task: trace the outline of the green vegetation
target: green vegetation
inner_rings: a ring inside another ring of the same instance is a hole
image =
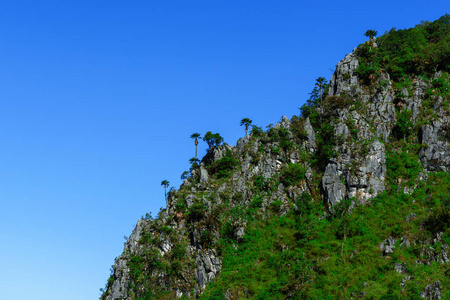
[[[247,137],[248,126],[251,125],[252,122],[253,121],[248,118],[245,118],[240,121],[240,126],[243,126],[244,124],[245,128],[245,134]]]
[[[209,151],[214,147],[216,147],[222,144],[224,140],[223,139],[218,132],[214,134],[210,131],[209,131],[204,135],[203,140],[207,143],[208,147],[208,151]]]
[[[289,294],[292,299],[346,299],[365,293],[364,299],[420,299],[419,292],[427,284],[439,279],[444,287],[443,298],[450,297],[450,279],[446,275],[449,269],[446,264],[433,263],[429,266],[415,263],[427,259],[420,244],[409,247],[402,246],[402,236],[411,240],[422,241],[434,236],[437,231],[450,232],[449,213],[450,175],[446,173],[431,174],[431,184],[423,182],[411,195],[386,192],[373,199],[369,205],[357,206],[349,214],[349,201],[337,207],[333,218],[317,218],[322,212],[321,203],[316,202],[307,194],[300,195],[293,203],[297,207],[284,216],[274,214],[266,220],[252,219],[246,229],[247,234],[237,248],[234,240],[224,237],[220,241],[224,264],[220,275],[213,283],[209,284],[200,299],[221,299],[225,291],[230,290],[235,299],[285,299]],[[379,247],[383,240],[392,235],[397,240],[396,249],[390,256],[383,256]],[[405,264],[409,276],[413,276],[415,280],[405,281],[404,286],[399,285],[406,275],[400,274],[394,269],[394,263]],[[428,213],[429,209],[434,206],[430,198],[439,202],[439,208],[436,213]],[[416,213],[416,218],[412,221],[407,221],[407,216]],[[450,236],[445,233],[444,240]],[[426,230],[420,224],[426,224]],[[434,249],[435,253],[439,253],[439,249]]]
[[[362,44],[357,50],[357,54],[360,58],[360,65],[358,69],[358,74],[365,83],[378,77],[378,70],[384,71],[390,74],[392,80],[398,82],[411,75],[422,76],[426,77],[432,75],[437,71],[450,72],[450,15],[446,15],[433,22],[423,22],[413,28],[402,30],[391,29],[388,33],[381,36],[376,40],[378,47],[373,47],[368,44]]]
[[[369,38],[371,42],[373,38],[378,35],[377,31],[373,30],[367,30],[364,35],[368,37],[369,37]]]
[[[413,130],[413,124],[411,120],[412,115],[411,111],[409,111],[405,109],[399,114],[397,118],[397,122],[394,128],[393,129],[393,135],[398,139],[402,139],[406,140],[406,138],[412,134]]]
[[[129,295],[133,300],[152,299],[174,299],[176,289],[183,291],[183,299],[197,295],[196,267],[212,253],[222,262],[221,268],[199,297],[204,300],[223,299],[251,299],[418,299],[425,286],[439,280],[443,299],[450,298],[450,265],[446,263],[450,241],[450,174],[443,172],[427,172],[421,164],[423,150],[430,146],[419,140],[422,126],[440,118],[438,137],[440,144],[447,148],[450,141],[450,126],[446,120],[450,104],[450,16],[446,15],[435,22],[424,22],[411,29],[390,31],[375,40],[376,30],[365,31],[369,41],[359,46],[356,53],[360,64],[354,72],[343,75],[346,84],[355,74],[359,79],[359,85],[350,87],[338,95],[330,95],[325,78],[319,76],[300,115],[264,130],[247,118],[240,120],[246,134],[251,124],[250,136],[239,142],[239,148],[220,147],[224,139],[217,133],[207,132],[203,138],[209,148],[201,164],[202,172],[206,169],[209,179],[200,181],[200,160],[196,157],[190,159],[191,169],[181,175],[185,182],[178,191],[172,188],[169,192],[170,209],[161,211],[157,219],[148,214],[144,217],[138,253],[126,253],[130,278]],[[344,198],[332,206],[325,205],[327,188],[322,181],[326,167],[331,162],[339,166],[335,177],[346,186]],[[380,141],[376,145],[385,149],[374,156],[371,148],[375,140]],[[109,291],[115,280],[112,272],[103,292]],[[392,243],[393,251],[383,251],[384,243]],[[169,182],[161,181],[166,193]],[[378,189],[377,182],[384,183],[385,189]],[[193,133],[195,141],[201,136]],[[208,268],[206,276],[212,276]]]
[[[168,180],[165,180],[161,181],[161,186],[165,187],[164,188],[165,194],[165,200],[167,200],[167,195],[166,190],[170,183]]]
[[[295,185],[300,182],[300,181],[305,179],[305,171],[304,167],[300,164],[288,164],[282,171],[280,181],[286,186],[290,186]]]
[[[231,172],[238,162],[231,156],[225,156],[213,164],[210,169],[214,175],[215,173],[217,177],[218,178],[228,178],[231,174]]]

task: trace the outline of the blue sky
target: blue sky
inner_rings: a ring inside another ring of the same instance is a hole
[[[246,116],[262,127],[298,113],[319,75],[330,79],[336,63],[366,38],[362,34],[369,28],[382,33],[392,28],[408,28],[424,20],[435,20],[450,10],[449,1],[272,1],[70,1],[3,1],[0,5],[0,200],[2,211],[0,222],[0,279],[3,299],[76,300],[98,299],[100,288],[104,286],[115,257],[122,253],[124,237],[130,234],[137,220],[148,212],[155,214],[165,205],[163,188],[159,184],[165,178],[178,188],[181,173],[189,168],[188,160],[194,156],[194,143],[189,137],[194,132],[218,131],[230,145],[245,134],[238,122]],[[206,152],[202,141],[199,146],[199,157]]]

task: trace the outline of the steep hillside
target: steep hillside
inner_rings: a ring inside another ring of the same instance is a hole
[[[446,15],[435,22],[425,22],[409,30],[393,30],[361,45],[339,62],[329,84],[320,79],[298,117],[286,118],[265,130],[253,125],[249,135],[239,140],[236,146],[212,144],[207,154],[199,163],[193,161],[191,171],[180,188],[169,193],[167,207],[154,219],[148,215],[139,221],[125,245],[124,252],[116,260],[101,299],[173,299],[177,298],[206,299],[412,299],[423,297],[437,299],[450,297],[450,271],[448,245],[450,241],[450,145],[449,82],[450,60],[450,16]]]

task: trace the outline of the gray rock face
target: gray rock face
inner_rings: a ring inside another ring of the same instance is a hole
[[[421,256],[425,265],[430,266],[433,262],[442,263],[446,263],[450,261],[449,257],[449,253],[448,244],[443,244],[441,250],[439,251],[432,247],[434,246],[426,245],[424,246],[421,251]]]
[[[306,147],[308,151],[312,153],[315,151],[316,147],[316,136],[314,130],[312,126],[309,118],[308,117],[305,121],[304,126],[305,132],[306,130],[307,136]]]
[[[424,125],[421,129],[419,134],[420,142],[426,145],[419,150],[419,157],[425,170],[428,171],[449,171],[450,161],[450,151],[449,147],[450,129],[450,118],[447,117],[432,121],[430,125]]]
[[[139,249],[139,241],[141,237],[141,234],[144,229],[146,224],[144,220],[139,220],[135,228],[125,244],[124,249],[124,254],[118,257],[114,265],[114,281],[111,288],[109,289],[109,293],[105,299],[108,300],[121,300],[125,299],[129,300],[128,295],[129,270],[127,265],[128,257],[127,253],[137,253]]]
[[[385,240],[380,244],[380,248],[382,251],[383,255],[387,255],[393,253],[395,249],[395,247],[396,239],[390,236],[389,238]]]
[[[441,299],[442,295],[441,290],[441,285],[440,281],[436,281],[436,282],[426,286],[422,292],[421,291],[420,295],[422,298],[431,299]]]
[[[408,280],[409,281],[410,281],[414,279],[414,277],[412,276],[405,276],[400,283],[400,286],[404,286]]]
[[[207,171],[202,165],[200,168],[200,182],[203,183],[207,183],[209,179],[209,176]]]
[[[207,250],[197,256],[196,262],[197,264],[196,279],[200,289],[204,289],[207,283],[213,281],[221,268],[221,261],[217,258],[214,250]]]
[[[343,148],[340,155],[336,160],[329,163],[326,168],[322,181],[322,186],[328,204],[332,206],[344,199],[354,197],[364,203],[386,189],[384,184],[386,169],[386,165],[385,148],[383,144],[376,140],[370,146],[367,156],[361,157],[352,157],[351,150],[347,148]]]
[[[332,206],[340,202],[345,197],[346,193],[346,189],[344,184],[341,179],[341,175],[343,175],[343,171],[340,169],[340,165],[332,162],[327,165],[325,172],[322,179],[322,186],[325,193],[326,198],[329,204]]]
[[[203,158],[199,168],[193,171],[195,177],[185,180],[178,194],[174,191],[167,200],[167,209],[160,212],[159,218],[152,223],[141,219],[125,245],[123,254],[114,262],[114,280],[101,300],[131,300],[128,290],[130,279],[128,264],[130,256],[145,252],[139,242],[143,232],[150,233],[152,243],[144,246],[154,250],[158,258],[171,259],[170,252],[176,249],[177,243],[186,244],[186,260],[192,268],[184,270],[179,278],[174,279],[158,270],[147,273],[153,284],[164,290],[170,290],[179,297],[193,294],[195,299],[202,293],[208,283],[214,280],[222,268],[221,258],[211,245],[220,238],[220,230],[216,223],[219,219],[214,219],[219,205],[225,204],[232,208],[249,205],[256,191],[262,200],[257,212],[264,219],[270,214],[285,215],[292,209],[297,209],[294,200],[305,192],[313,194],[316,202],[317,179],[322,175],[321,184],[324,199],[329,209],[345,199],[355,198],[352,204],[365,203],[385,190],[386,165],[385,143],[391,140],[392,129],[397,122],[396,109],[406,108],[412,112],[413,122],[417,122],[421,112],[425,92],[430,86],[421,79],[417,79],[410,90],[405,89],[401,101],[394,90],[388,74],[382,72],[371,88],[361,86],[355,71],[358,66],[358,58],[352,53],[339,62],[330,83],[329,95],[342,97],[324,98],[330,101],[327,107],[318,107],[318,112],[326,115],[321,121],[330,123],[334,132],[332,145],[335,155],[326,162],[325,170],[312,166],[309,160],[323,142],[324,138],[318,128],[314,129],[309,118],[291,121],[286,117],[273,126],[274,131],[269,134],[249,135],[240,139],[235,147],[224,145],[214,148]],[[443,98],[437,98],[433,108],[438,118],[421,127],[419,138],[423,145],[418,156],[426,172],[450,170],[450,119],[442,106]],[[421,249],[421,263],[428,265],[434,262],[443,263],[450,262],[447,245],[435,246],[428,240]],[[230,153],[240,162],[233,170],[230,178],[218,181],[209,166]],[[301,164],[307,178],[291,186],[283,186],[281,173],[288,164]],[[244,217],[232,216],[230,220],[237,248],[245,237],[247,222]],[[440,300],[440,282],[436,282],[424,288],[420,296]],[[397,240],[391,236],[380,244],[381,255],[391,255],[394,251]],[[396,262],[393,267],[398,273],[407,275],[406,264]],[[404,235],[399,242],[401,248],[417,244],[415,240],[410,241]],[[238,292],[227,289],[226,298],[239,299]],[[433,242],[442,244],[442,235],[438,234]],[[413,214],[405,218],[409,222],[413,221],[417,216]],[[412,276],[405,276],[402,281],[401,286],[408,280],[413,280]],[[403,188],[404,193],[410,193],[414,190]],[[272,185],[268,188],[263,186],[268,182]],[[281,251],[287,250],[283,244]]]
[[[394,263],[394,268],[398,273],[403,274],[407,273],[406,264],[403,263],[403,264]]]
[[[351,52],[351,54],[346,55],[344,59],[339,62],[333,75],[330,82],[330,95],[339,95],[343,92],[345,92],[352,95],[360,90],[358,78],[354,72],[359,64],[358,60],[355,54]]]
[[[394,103],[394,92],[390,84],[384,88],[380,88],[376,93],[370,96],[367,96],[367,98],[363,97],[367,103],[367,112],[366,117],[368,122],[370,122],[375,128],[376,133],[379,138],[384,141],[387,142],[396,121],[396,116]]]

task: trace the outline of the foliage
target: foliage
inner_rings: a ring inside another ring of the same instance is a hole
[[[309,94],[310,96],[307,100],[305,104],[300,107],[300,111],[302,119],[303,118],[305,118],[311,115],[321,104],[321,100],[324,98],[329,86],[326,82],[326,79],[323,77],[319,77],[316,81],[314,88]]]
[[[296,209],[281,217],[274,215],[265,220],[255,218],[247,225],[245,239],[236,246],[233,235],[233,227],[229,222],[227,226],[230,238],[222,241],[223,268],[219,277],[209,284],[200,299],[221,299],[227,289],[235,299],[285,299],[289,296],[293,299],[349,299],[364,292],[367,299],[419,299],[421,290],[429,283],[439,279],[444,287],[443,294],[447,292],[446,284],[450,284],[450,279],[444,274],[449,267],[445,264],[433,264],[426,266],[415,262],[423,259],[418,250],[420,246],[401,247],[397,245],[392,256],[382,256],[378,245],[396,230],[399,237],[408,232],[408,238],[417,242],[436,233],[436,229],[421,226],[421,218],[428,216],[427,198],[438,199],[447,205],[450,201],[438,196],[450,194],[450,174],[432,175],[431,184],[422,183],[413,194],[383,193],[372,200],[370,204],[363,206],[356,206],[350,211],[352,199],[340,202],[332,218],[320,220],[321,204],[313,201],[308,193],[301,194],[295,201]],[[403,263],[407,266],[408,276],[413,276],[415,281],[407,281],[403,287],[399,284],[405,275],[398,274],[393,265],[395,263]],[[413,211],[417,216],[417,221],[411,222],[404,221]],[[253,205],[258,206],[258,197]]]
[[[167,188],[169,186],[170,182],[168,180],[164,180],[162,181],[161,182],[161,186],[164,186],[162,187]]]
[[[415,154],[404,151],[397,151],[388,149],[386,152],[386,166],[387,168],[386,172],[387,178],[393,185],[397,182],[402,181],[410,182],[418,177],[419,173],[422,169],[420,162]]]
[[[412,134],[413,126],[414,126],[411,120],[412,115],[411,111],[405,109],[399,114],[397,120],[396,124],[393,129],[393,134],[397,139],[401,139],[401,138],[405,139],[410,135]]]
[[[225,156],[213,163],[211,167],[210,166],[210,171],[212,174],[216,174],[216,177],[220,179],[223,178],[228,178],[231,174],[231,172],[237,164],[238,162],[234,157],[230,155],[231,156]]]
[[[355,74],[359,77],[362,82],[367,85],[369,84],[376,78],[377,74],[378,68],[369,64],[363,63],[361,63],[355,70]]]
[[[196,140],[196,142],[198,138],[202,138],[201,137],[200,133],[194,133],[189,137],[192,139]]]
[[[251,125],[252,127],[251,131],[250,132],[253,136],[258,137],[262,137],[264,133],[264,132],[261,127],[259,127],[255,125]]]
[[[253,121],[248,118],[243,118],[240,122],[240,126],[245,126],[245,133],[247,136],[247,133],[249,125],[251,125],[252,122]]]
[[[203,140],[204,141],[207,143],[209,152],[213,147],[216,147],[223,143],[224,140],[223,139],[218,132],[214,134],[210,131],[209,131],[204,135]]]
[[[300,181],[305,179],[305,171],[304,167],[300,164],[288,164],[282,171],[280,181],[286,186],[292,186],[298,184]]]
[[[269,137],[275,142],[279,142],[279,146],[283,148],[286,152],[287,151],[293,148],[294,144],[291,138],[291,137],[290,133],[288,129],[284,127],[280,127],[278,128],[271,128],[268,132]]]
[[[181,176],[181,178],[180,176],[181,180],[184,180],[190,177],[190,172],[188,171],[184,171]]]
[[[362,205],[356,198],[344,199],[329,209],[324,208],[319,190],[321,176],[330,159],[338,157],[336,151],[343,138],[335,135],[335,124],[343,121],[334,111],[344,108],[356,109],[364,115],[364,108],[359,101],[344,94],[337,96],[327,96],[327,88],[324,78],[317,81],[308,103],[302,107],[302,117],[293,117],[290,128],[269,126],[267,134],[259,127],[252,125],[253,138],[248,140],[248,148],[259,142],[257,156],[284,154],[275,158],[282,160],[283,168],[272,178],[266,178],[257,172],[245,178],[242,189],[233,189],[238,176],[230,176],[236,171],[239,161],[235,152],[228,151],[224,157],[206,166],[211,175],[207,184],[192,184],[193,179],[173,193],[175,210],[161,211],[158,218],[145,217],[138,253],[125,253],[130,279],[128,296],[132,299],[172,299],[176,297],[165,289],[182,285],[192,292],[196,284],[192,271],[198,263],[199,254],[215,253],[221,258],[222,268],[213,282],[208,283],[200,299],[233,299],[355,299],[362,295],[366,299],[419,299],[423,287],[437,280],[441,281],[443,297],[450,297],[450,266],[446,263],[438,263],[450,242],[450,174],[442,172],[423,172],[418,156],[419,147],[414,131],[425,123],[413,125],[410,111],[401,108],[408,96],[402,94],[405,88],[410,93],[415,75],[422,73],[430,79],[423,79],[433,87],[427,93],[426,106],[430,111],[437,96],[448,97],[449,88],[447,72],[450,68],[449,51],[450,16],[446,15],[436,22],[424,22],[410,30],[393,30],[377,39],[377,45],[369,42],[360,46],[357,51],[361,63],[356,73],[367,86],[377,83],[382,87],[392,86],[396,90],[397,120],[393,130],[393,139],[385,142],[386,154],[386,190]],[[305,116],[309,118],[316,134],[317,150],[312,154],[299,150],[301,164],[287,163],[293,150],[298,151],[307,136],[304,128]],[[358,128],[355,120],[347,117],[346,124],[350,131],[352,142],[363,157],[364,143],[358,143]],[[394,252],[384,256],[380,246],[389,236],[396,239]],[[209,150],[221,143],[222,139],[209,132]],[[305,167],[313,166],[313,179],[304,183]],[[169,239],[173,248],[161,255],[161,245]],[[394,264],[406,265],[407,274],[398,274]],[[440,133],[447,142],[450,130],[445,123]],[[392,74],[393,83],[380,75],[386,71]],[[194,202],[187,207],[187,195],[194,195]],[[287,194],[280,196],[278,190],[281,182]],[[200,167],[198,159],[194,158],[191,169]],[[107,282],[106,290],[113,284],[113,275]],[[365,32],[371,39],[377,34]],[[368,86],[365,90],[373,91],[373,86]],[[243,229],[246,235],[236,234]],[[407,276],[415,279],[403,281]],[[444,71],[437,76],[435,71]]]
[[[304,125],[304,120],[296,116],[293,116],[291,122],[291,128],[290,128],[293,135],[296,140],[301,142],[306,140],[308,137],[307,131],[305,130]]]
[[[370,38],[371,41],[373,37],[377,36],[377,31],[373,30],[367,30],[364,35]]]
[[[336,136],[334,128],[329,122],[324,122],[320,124],[320,128],[317,135],[317,150],[314,154],[313,159],[313,163],[321,170],[325,168],[328,163],[330,158],[335,157],[337,153],[335,149],[338,142],[337,136]]]
[[[450,16],[446,14],[439,19],[433,22],[423,22],[419,25],[413,28],[402,30],[391,29],[390,31],[377,39],[377,43],[378,47],[371,47],[366,44],[361,45],[357,51],[357,55],[361,58],[361,63],[357,71],[358,76],[368,85],[370,82],[369,77],[375,75],[374,71],[381,70],[386,70],[394,81],[398,81],[412,74],[419,75],[428,75],[440,70],[449,72],[450,68]]]

